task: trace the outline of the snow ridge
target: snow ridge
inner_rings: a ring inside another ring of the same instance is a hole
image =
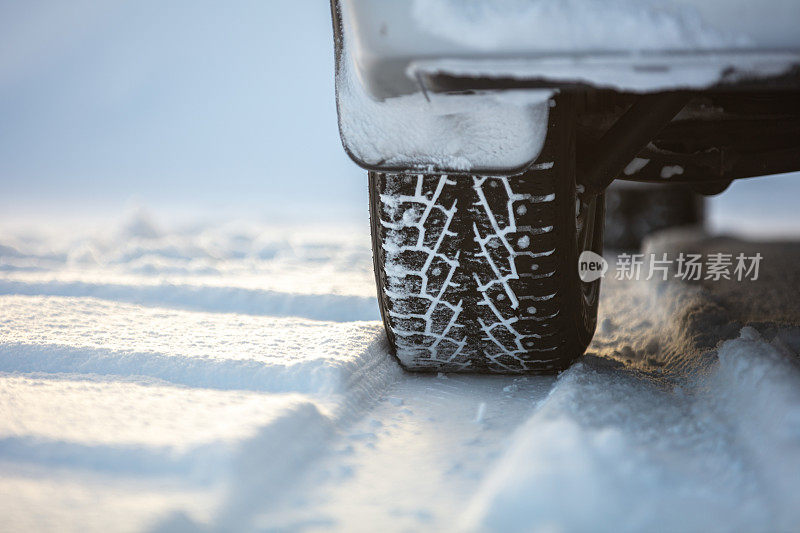
[[[40,281],[0,280],[0,295],[37,295],[98,298],[106,300],[177,309],[270,316],[301,317],[316,320],[343,322],[373,320],[379,317],[374,297],[333,294],[303,294],[239,287],[165,283],[160,281],[132,283],[102,283],[87,281],[44,280]]]

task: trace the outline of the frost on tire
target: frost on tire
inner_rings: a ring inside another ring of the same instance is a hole
[[[373,228],[376,232],[376,267],[385,322],[397,356],[406,368],[420,370],[514,372],[563,368],[564,335],[568,333],[560,324],[561,300],[558,285],[558,252],[556,189],[549,162],[519,177],[488,177],[412,174],[372,174],[373,208]]]
[[[473,187],[477,200],[472,206],[473,236],[478,248],[471,263],[478,293],[477,320],[481,332],[480,347],[491,369],[510,371],[530,370],[533,366],[546,365],[553,358],[547,354],[558,349],[558,337],[551,327],[559,312],[556,307],[558,292],[547,280],[556,274],[545,260],[555,252],[554,225],[548,204],[555,201],[555,192],[539,191],[543,194],[518,193],[521,178],[473,178]]]
[[[602,254],[603,196],[576,199],[574,136],[561,108],[552,109],[548,138],[536,164],[520,175],[505,177],[407,173],[370,173],[370,203],[374,261],[381,312],[391,345],[403,366],[412,370],[514,373],[561,370],[584,352],[595,329],[599,281],[585,284],[577,277],[577,257],[584,248]]]
[[[445,175],[437,176],[391,174],[374,176],[379,182],[380,225],[383,233],[382,250],[384,280],[383,295],[386,306],[387,325],[393,337],[398,357],[405,366],[412,368],[464,368],[469,365],[467,333],[462,320],[466,291],[462,261],[461,239],[457,232],[455,217],[459,207],[456,181]]]

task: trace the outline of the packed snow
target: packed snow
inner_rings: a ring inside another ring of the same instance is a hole
[[[740,323],[725,317],[705,288],[674,283],[605,281],[597,336],[586,357],[558,377],[412,375],[402,372],[390,354],[374,302],[368,234],[342,228],[310,230],[241,223],[163,227],[144,212],[134,212],[120,223],[84,233],[51,227],[0,231],[0,511],[11,530],[105,531],[244,530],[559,530],[789,530],[800,518],[800,366],[800,328],[790,324]],[[317,275],[304,284],[278,274],[292,269]],[[300,295],[316,298],[318,309],[299,303]],[[675,245],[653,240],[650,249]]]
[[[446,96],[425,92],[424,88],[412,94],[377,100],[368,92],[359,76],[354,29],[346,22],[343,26],[344,44],[338,67],[336,82],[340,132],[345,147],[360,164],[393,168],[431,168],[458,171],[473,169],[515,169],[535,160],[541,150],[545,136],[551,91],[534,91],[505,94],[481,94],[466,96]],[[347,3],[342,3],[342,7],[347,22]]]
[[[543,91],[514,100],[495,94],[475,96],[448,96],[418,93],[390,98],[383,101],[373,100],[356,79],[348,57],[344,56],[340,73],[337,79],[340,126],[344,145],[359,162],[366,165],[393,168],[430,168],[463,171],[471,169],[494,168],[515,169],[537,158],[542,146],[547,122],[549,91]]]
[[[542,148],[547,121],[549,91],[541,91],[514,98],[498,94],[459,96],[417,93],[375,101],[366,91],[358,80],[349,55],[344,53],[337,79],[340,128],[344,145],[361,164],[394,168],[432,168],[459,171],[482,168],[518,168],[535,159]]]

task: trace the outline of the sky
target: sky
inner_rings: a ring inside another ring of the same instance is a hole
[[[87,209],[114,211],[134,199],[144,205],[260,212],[302,208],[306,204],[366,202],[364,174],[348,159],[339,142],[335,108],[333,49],[329,7],[321,0],[285,0],[220,2],[200,1],[43,2],[0,1],[0,194],[0,208],[19,211]]]
[[[270,220],[315,218],[325,220],[363,221],[367,215],[366,173],[351,162],[341,148],[336,121],[332,32],[327,0],[240,0],[225,3],[202,0],[81,1],[0,0],[0,220],[56,215],[105,216],[137,204],[162,212],[184,212],[195,215],[246,216]],[[710,205],[716,229],[752,229],[761,215],[782,227],[781,233],[800,233],[800,220],[792,201],[800,195],[800,175],[739,182]]]

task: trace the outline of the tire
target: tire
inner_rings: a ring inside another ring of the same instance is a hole
[[[605,244],[608,248],[624,250],[638,250],[644,238],[654,232],[669,228],[685,226],[702,226],[704,222],[704,198],[686,185],[672,184],[652,184],[616,182],[606,192],[607,205],[606,209]]]
[[[584,284],[578,276],[578,255],[586,249],[602,254],[603,196],[580,202],[576,199],[573,122],[559,106],[552,109],[547,139],[537,163],[525,173],[510,177],[405,173],[393,174],[371,172],[369,176],[373,253],[380,308],[389,341],[403,368],[420,371],[503,373],[552,373],[565,369],[584,352],[595,331],[600,280]]]

